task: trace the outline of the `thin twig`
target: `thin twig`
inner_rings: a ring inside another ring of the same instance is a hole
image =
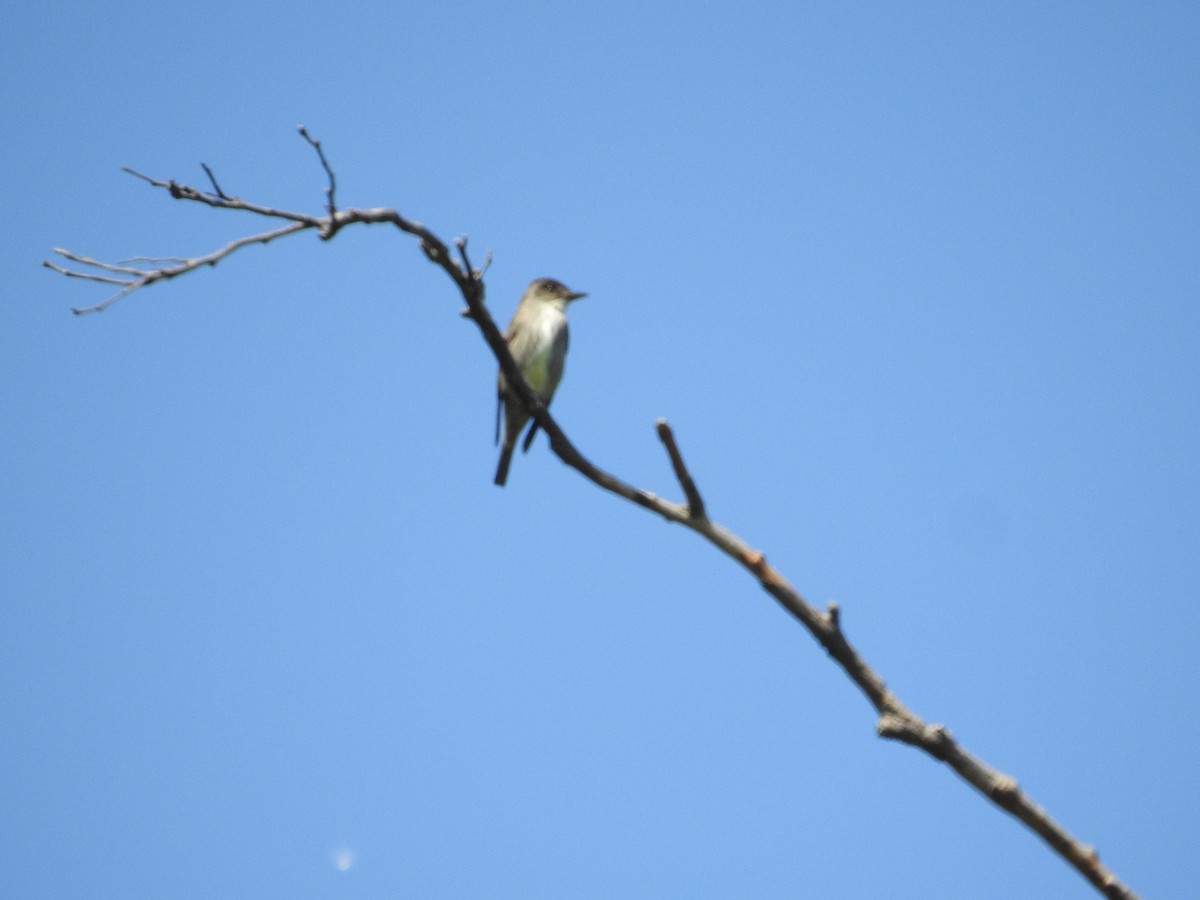
[[[322,148],[321,142],[311,137],[305,126],[301,124],[298,128],[299,133],[315,150],[323,167],[328,179],[328,186],[325,192],[327,200],[326,210],[332,218],[336,212],[335,200],[336,182],[334,173],[327,160]]]
[[[117,285],[129,285],[137,283],[126,280],[101,276],[93,273],[81,272],[67,269],[48,260],[44,260],[42,265],[68,277],[82,279],[101,283]]]
[[[462,263],[462,268],[469,276],[473,280],[481,282],[481,273],[475,272],[470,262],[467,251],[468,239],[466,236],[459,236],[454,239],[454,242],[459,251]],[[465,318],[473,318],[470,307],[461,310],[460,315]],[[531,429],[528,440],[529,440],[535,432]]]
[[[219,185],[212,171],[208,165],[203,162],[199,163],[210,180],[216,196],[223,200],[227,200],[231,199],[223,191]]]
[[[111,272],[142,277],[150,273],[146,270],[120,265],[116,265],[77,255],[63,248],[54,248],[55,253],[73,262]]]
[[[464,271],[473,278],[479,277],[473,268],[470,262],[467,251],[468,239],[466,236],[459,236],[454,239],[454,245],[458,248]]]
[[[207,255],[182,261],[179,265],[141,272],[138,278],[128,281],[105,278],[91,273],[67,270],[45,260],[43,265],[72,277],[123,285],[123,289],[100,303],[90,307],[72,308],[73,314],[80,315],[101,312],[138,289],[185,274],[203,266],[212,266],[243,247],[255,244],[266,244],[275,239],[312,227],[302,222],[295,222],[275,230],[238,239]],[[94,266],[107,270],[135,273],[140,270],[122,269],[72,254],[64,250],[56,249],[60,254],[81,264]]]
[[[687,499],[690,516],[695,519],[705,519],[706,515],[704,503],[677,446],[672,429],[665,419],[659,419],[656,424],[657,433],[668,453],[675,475]]]

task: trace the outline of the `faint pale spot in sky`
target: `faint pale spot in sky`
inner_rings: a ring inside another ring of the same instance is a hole
[[[353,850],[347,847],[340,847],[334,851],[332,857],[335,868],[340,872],[345,872],[352,868],[356,862],[356,855]]]

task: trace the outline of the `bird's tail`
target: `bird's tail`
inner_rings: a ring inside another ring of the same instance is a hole
[[[515,439],[509,440],[507,433],[505,442],[502,448],[494,480],[495,485],[503,487],[506,483],[509,469],[515,447]]]

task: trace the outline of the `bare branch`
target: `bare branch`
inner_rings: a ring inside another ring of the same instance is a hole
[[[459,236],[454,239],[454,245],[458,248],[463,268],[466,272],[471,274],[474,278],[477,274],[470,262],[467,251],[468,239],[466,236]]]
[[[705,506],[677,447],[670,426],[661,419],[656,426],[688,502],[681,506],[627,483],[594,465],[573,445],[546,408],[533,393],[513,359],[501,331],[486,309],[483,277],[492,256],[478,272],[471,267],[465,237],[454,241],[460,257],[456,262],[446,244],[424,226],[388,208],[334,210],[334,176],[320,146],[302,127],[299,132],[316,150],[329,179],[327,216],[317,217],[257,205],[224,195],[210,174],[215,193],[203,192],[172,181],[161,182],[129,168],[125,171],[180,200],[193,201],[216,208],[239,210],[290,222],[277,230],[240,238],[201,258],[166,261],[178,264],[146,271],[104,263],[61,250],[55,252],[83,266],[133,277],[128,281],[84,271],[71,271],[48,261],[44,265],[67,276],[123,286],[120,292],[97,306],[73,310],[78,314],[102,310],[135,290],[218,262],[238,249],[314,228],[325,240],[351,224],[389,224],[417,238],[423,254],[452,279],[468,306],[464,314],[475,322],[510,385],[550,440],[552,451],[565,463],[598,486],[666,519],[691,529],[747,570],[791,616],[801,623],[864,694],[878,715],[877,735],[912,746],[947,765],[993,803],[1022,821],[1106,897],[1128,899],[1137,896],[1101,863],[1096,851],[1073,838],[1039,806],[1023,793],[1015,779],[993,769],[965,750],[942,725],[930,725],[908,710],[850,644],[843,633],[839,605],[831,602],[824,613],[808,603],[767,561],[763,553],[708,518]],[[140,256],[131,261],[152,261]]]

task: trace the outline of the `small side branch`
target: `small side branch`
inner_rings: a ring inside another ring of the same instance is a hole
[[[470,261],[467,248],[469,239],[465,236],[459,236],[454,239],[454,243],[459,252],[463,271],[473,280],[477,282],[480,280],[481,274],[474,269]]]
[[[43,262],[44,266],[67,276],[109,284],[122,285],[122,289],[100,303],[90,307],[72,308],[74,315],[80,315],[102,312],[119,300],[139,289],[161,281],[168,280],[205,266],[214,266],[220,261],[243,247],[255,244],[266,244],[278,238],[309,228],[306,223],[296,222],[275,230],[238,239],[207,255],[181,261],[176,264],[148,270],[117,266],[77,255],[60,248],[55,248],[55,252],[67,259],[80,265],[135,276],[129,279],[117,279],[99,275],[92,272],[67,269],[47,260]]]
[[[482,283],[483,277],[493,262],[493,254],[491,250],[487,251],[482,268],[475,269],[467,254],[468,238],[465,236],[459,236],[454,239],[454,244],[459,250],[464,270],[477,282]]]
[[[704,503],[678,448],[671,427],[665,419],[659,419],[656,424],[657,433],[667,451],[676,477],[687,499],[688,511],[691,518],[699,520],[707,519]]]
[[[219,199],[228,200],[232,199],[225,194],[218,183],[213,172],[207,164],[201,162],[201,166],[209,179],[215,194]]]
[[[326,209],[330,217],[334,216],[336,212],[335,196],[336,188],[336,180],[335,175],[326,158],[320,141],[312,138],[304,125],[299,125],[298,130],[299,134],[303,137],[316,152],[328,179],[328,186],[325,192],[327,201]]]

